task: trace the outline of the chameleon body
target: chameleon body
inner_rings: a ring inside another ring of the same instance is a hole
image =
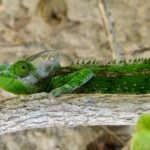
[[[57,96],[61,94],[68,93],[120,93],[135,94],[150,93],[150,59],[140,59],[130,60],[129,62],[123,61],[116,63],[117,62],[111,63],[101,64],[97,62],[86,62],[73,64],[69,66],[65,67],[60,67],[59,59],[58,55],[56,51],[50,51],[46,50],[48,51],[43,51],[27,58],[16,62],[10,65],[0,65],[0,87],[5,90],[15,94],[29,94],[41,92],[50,92],[53,96]]]
[[[137,122],[135,132],[131,140],[131,150],[149,150],[150,148],[150,114],[148,113],[146,114],[144,114],[140,116]]]

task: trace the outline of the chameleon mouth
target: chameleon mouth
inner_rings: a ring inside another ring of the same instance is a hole
[[[16,76],[16,75],[11,74],[10,76],[7,71],[7,74],[6,72],[4,73],[5,72],[0,72],[0,87],[5,90],[12,93],[20,95],[18,94],[29,94],[34,92],[34,88],[33,88],[32,84],[30,84],[23,82],[21,78]]]

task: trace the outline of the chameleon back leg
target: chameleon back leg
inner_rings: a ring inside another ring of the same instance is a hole
[[[93,77],[93,73],[91,69],[82,69],[84,70],[77,71],[73,73],[71,73],[65,76],[57,76],[57,77],[53,79],[52,84],[54,88],[55,86],[55,84],[59,83],[57,82],[58,80],[63,82],[62,83],[66,82],[64,83],[66,84],[63,84],[59,87],[55,88],[51,91],[52,96],[58,96],[62,94],[69,93],[71,93],[82,86],[86,83]]]

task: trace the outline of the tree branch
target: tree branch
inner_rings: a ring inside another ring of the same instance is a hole
[[[80,125],[86,126],[97,125],[134,125],[139,114],[150,111],[150,94],[142,95],[122,95],[100,94],[94,94],[96,95],[88,94],[62,95],[61,97],[51,98],[48,94],[44,93],[38,93],[40,94],[29,95],[31,96],[18,97],[7,99],[0,102],[0,134],[22,130],[36,128],[41,128],[51,126],[63,126],[72,127]]]

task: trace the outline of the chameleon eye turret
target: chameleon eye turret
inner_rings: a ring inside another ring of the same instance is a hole
[[[30,64],[28,62],[24,61],[19,61],[15,63],[13,67],[13,70],[15,74],[21,77],[24,77],[30,74],[31,68]]]

